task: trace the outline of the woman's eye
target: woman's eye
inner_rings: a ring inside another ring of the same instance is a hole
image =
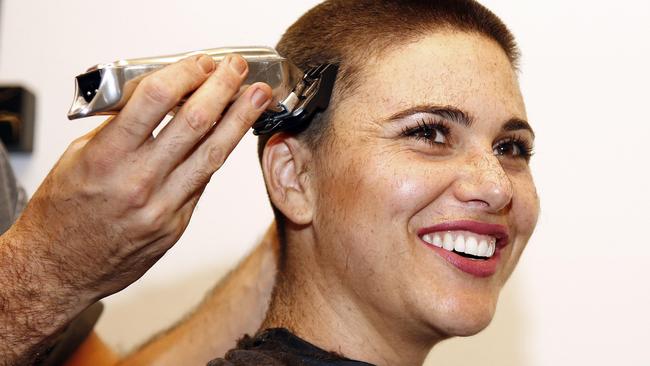
[[[521,151],[519,147],[515,144],[511,142],[506,142],[508,143],[502,143],[498,145],[494,148],[494,154],[497,155],[521,156]]]
[[[516,158],[521,158],[529,160],[532,155],[532,149],[525,142],[516,140],[506,140],[496,144],[493,149],[493,153],[497,156],[504,156]]]
[[[403,133],[404,136],[425,140],[427,142],[431,144],[447,144],[447,136],[449,132],[445,126],[436,124],[424,123],[420,123],[415,127],[410,129],[406,129]]]

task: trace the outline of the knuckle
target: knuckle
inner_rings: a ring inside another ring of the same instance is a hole
[[[189,58],[183,61],[181,65],[184,74],[186,74],[189,78],[197,81],[205,79],[206,75],[201,69],[197,62],[193,58]]]
[[[139,132],[148,129],[148,123],[145,121],[139,119],[132,116],[124,117],[120,116],[122,120],[127,123],[122,123],[117,125],[117,129],[123,137],[128,138],[132,136],[138,136]]]
[[[204,169],[199,169],[193,174],[188,183],[190,183],[186,187],[186,193],[191,194],[195,192],[202,187],[206,185],[209,181],[211,177],[211,171]]]
[[[211,125],[212,121],[210,117],[210,113],[204,109],[196,106],[189,106],[187,112],[183,114],[183,119],[186,124],[194,131],[198,133],[202,133],[206,130],[207,126]]]
[[[220,146],[212,146],[207,149],[207,154],[206,159],[209,165],[213,170],[217,170],[224,164],[227,157],[227,151]]]
[[[172,90],[158,77],[155,76],[155,75],[145,79],[141,84],[142,90],[145,96],[150,100],[156,104],[167,105],[174,102],[174,94]]]
[[[133,208],[141,209],[146,207],[148,202],[151,191],[151,186],[149,182],[145,179],[141,179],[136,181],[132,184],[126,189],[125,199],[127,205]]]
[[[164,230],[167,225],[168,219],[167,211],[164,206],[152,206],[142,211],[140,221],[142,228],[149,232],[160,232]]]
[[[147,197],[147,192],[146,188],[142,185],[134,185],[128,189],[126,196],[126,202],[128,206],[137,209],[145,207],[148,200]]]
[[[226,69],[226,71],[220,74],[218,80],[219,84],[228,92],[234,95],[239,89],[242,81],[240,76],[233,71],[229,68],[225,67],[222,69]]]

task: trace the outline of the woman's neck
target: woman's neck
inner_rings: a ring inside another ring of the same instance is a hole
[[[286,265],[278,275],[276,285],[267,316],[262,329],[281,327],[290,329],[293,333],[327,351],[334,352],[349,358],[367,362],[380,366],[389,365],[421,365],[433,345],[437,342],[429,337],[418,336],[408,332],[403,322],[393,321],[364,306],[351,294],[346,292],[345,287],[332,276],[324,276],[322,271],[315,265],[311,253],[302,250],[299,258],[288,258]]]

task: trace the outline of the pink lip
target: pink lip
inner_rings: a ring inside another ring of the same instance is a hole
[[[494,236],[497,240],[497,249],[494,255],[490,258],[486,260],[477,260],[466,258],[454,253],[422,241],[427,247],[431,249],[452,265],[462,271],[471,275],[482,278],[489,277],[495,274],[501,257],[500,253],[503,248],[509,244],[507,228],[502,225],[485,223],[474,221],[455,221],[442,223],[431,227],[420,229],[417,234],[420,238],[424,235],[431,233],[445,231],[467,231],[482,235],[487,235]]]

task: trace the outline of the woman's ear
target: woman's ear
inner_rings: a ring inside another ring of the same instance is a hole
[[[263,152],[262,167],[268,193],[274,206],[283,213],[286,218],[295,224],[304,225],[311,223],[313,212],[313,199],[311,183],[309,178],[308,169],[311,159],[311,152],[302,142],[290,135],[280,133],[272,136],[267,142]]]

